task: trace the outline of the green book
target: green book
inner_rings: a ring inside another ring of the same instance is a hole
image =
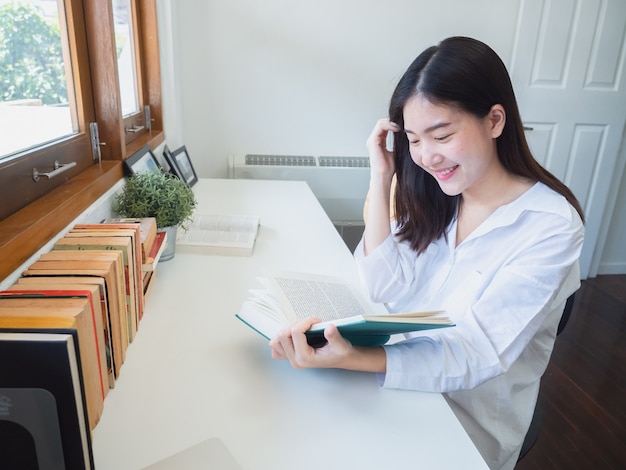
[[[338,278],[311,274],[282,272],[258,280],[264,288],[251,290],[250,298],[246,300],[236,317],[265,338],[272,339],[282,327],[296,320],[309,317],[316,317],[322,320],[311,327],[307,333],[308,343],[315,347],[323,346],[326,342],[322,332],[330,324],[335,324],[343,336],[355,345],[375,346],[384,344],[395,334],[450,327],[455,326],[443,311],[436,311],[372,315],[367,304],[357,289]]]

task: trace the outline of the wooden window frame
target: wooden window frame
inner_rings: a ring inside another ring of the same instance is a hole
[[[60,13],[61,27],[68,30],[67,38],[62,34],[62,45],[65,58],[73,57],[71,61],[65,60],[66,72],[74,78],[68,81],[68,96],[72,96],[75,102],[75,108],[72,113],[78,127],[78,133],[49,144],[40,146],[32,150],[21,152],[0,162],[1,195],[3,203],[0,212],[0,220],[24,207],[29,201],[33,201],[55,189],[71,178],[93,165],[89,129],[89,123],[95,120],[95,110],[92,98],[93,93],[89,68],[84,66],[88,63],[88,51],[86,45],[86,26],[84,22],[83,4],[79,2],[72,2],[65,0],[64,14]],[[54,168],[55,161],[61,164],[77,163],[75,167],[52,179],[42,178],[35,182],[31,174],[34,168],[43,173],[50,171]]]
[[[91,95],[80,96],[81,101],[93,99],[93,106],[99,127],[102,161],[79,169],[66,181],[0,222],[0,279],[4,279],[16,270],[52,238],[66,227],[99,198],[123,178],[122,162],[145,144],[154,149],[164,141],[156,4],[156,0],[134,0],[137,22],[136,29],[141,57],[139,78],[143,81],[140,87],[143,102],[151,107],[151,128],[128,138],[124,130],[118,79],[111,2],[100,0],[83,0],[82,2],[66,1],[69,20],[78,21],[79,14],[84,13],[85,20],[83,33],[75,35],[75,40],[92,45],[87,54],[81,55],[73,61],[79,69],[74,71],[80,77],[84,77],[83,68],[89,67],[91,78],[89,84],[82,83]],[[0,176],[0,184],[8,178],[3,172]],[[83,144],[83,151],[91,153],[91,146],[87,147]]]

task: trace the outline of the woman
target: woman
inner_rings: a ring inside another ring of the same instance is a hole
[[[424,51],[405,72],[392,96],[388,119],[379,120],[367,142],[370,159],[371,175],[365,234],[354,254],[364,283],[373,301],[385,302],[391,312],[445,309],[457,327],[406,335],[406,340],[378,348],[354,347],[332,327],[326,328],[327,345],[317,350],[309,347],[303,334],[317,319],[302,320],[283,330],[270,344],[273,358],[288,359],[294,367],[334,367],[378,373],[383,387],[441,392],[491,468],[513,468],[532,417],[542,375],[548,363],[565,300],[579,287],[578,261],[584,233],[582,210],[570,190],[535,161],[528,148],[510,79],[502,60],[486,45],[470,38],[452,37]],[[386,150],[387,134],[394,133],[394,150]]]

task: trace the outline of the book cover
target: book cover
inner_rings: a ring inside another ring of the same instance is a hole
[[[146,261],[147,254],[149,253],[156,237],[157,231],[156,219],[152,217],[145,218],[108,218],[102,221],[103,224],[119,225],[134,224],[139,225],[140,235],[140,239],[142,259],[142,263]]]
[[[168,242],[167,237],[167,233],[163,231],[157,232],[157,234],[151,249],[147,256],[145,261],[142,265],[142,271],[143,273],[155,271],[160,258],[163,253],[164,252]],[[146,289],[146,285],[144,281],[144,290]]]
[[[142,251],[142,243],[141,224],[137,223],[116,224],[110,223],[105,224],[76,224],[68,234],[79,233],[85,233],[89,234],[94,233],[101,233],[98,231],[105,231],[106,236],[131,236],[133,247],[133,257],[136,267],[134,274],[136,284],[137,296],[138,300],[139,318],[143,317],[144,300],[140,284],[142,269],[142,264],[145,257]]]
[[[101,278],[92,276],[86,276],[82,277],[74,276],[22,276],[15,281],[14,288],[35,289],[61,289],[65,288],[72,289],[77,289],[86,288],[91,290],[93,298],[95,299],[96,309],[102,315],[102,326],[104,333],[104,338],[106,353],[106,359],[108,380],[109,388],[115,388],[115,376],[113,366],[113,344],[110,315],[108,308],[108,304],[105,281]]]
[[[73,283],[54,282],[54,278],[34,278],[21,278],[23,282],[17,282],[8,288],[9,291],[24,293],[30,292],[46,294],[52,292],[51,296],[76,295],[86,295],[91,305],[94,316],[95,327],[98,332],[99,351],[101,356],[100,359],[103,366],[103,374],[105,386],[105,396],[114,380],[113,367],[111,353],[111,340],[108,313],[103,307],[100,288],[97,284]]]
[[[128,236],[104,236],[100,233],[83,231],[74,232],[70,231],[66,236],[58,240],[53,247],[53,252],[65,250],[76,251],[119,251],[122,255],[122,263],[123,285],[126,296],[126,301],[128,316],[128,322],[129,342],[133,341],[139,326],[140,314],[140,305],[139,296],[143,297],[142,290],[140,286],[139,276],[133,248],[132,237]]]
[[[240,256],[250,256],[253,252],[261,219],[257,216],[246,215],[212,214],[195,214],[189,226],[187,231],[179,230],[176,242],[177,248],[182,247],[182,251],[188,251],[206,254]]]
[[[100,356],[97,345],[97,333],[94,329],[91,310],[87,300],[83,298],[34,298],[19,294],[5,294],[0,295],[0,317],[63,318],[70,318],[75,320],[82,366],[81,370],[85,389],[90,429],[94,429],[102,414],[104,405],[105,389],[101,369]]]
[[[263,288],[252,290],[250,298],[246,300],[236,317],[268,339],[273,338],[280,329],[287,324],[298,319],[310,317],[320,318],[321,322],[313,325],[307,333],[308,342],[313,346],[321,346],[326,342],[323,334],[324,328],[331,323],[336,325],[343,336],[355,345],[375,346],[384,344],[389,340],[391,335],[407,332],[450,327],[455,325],[441,311],[372,315],[366,301],[356,288],[335,277],[301,273],[281,272],[259,280]]]
[[[154,282],[156,270],[152,271],[149,271],[145,273],[144,278],[144,296],[147,298],[149,294],[150,293]]]
[[[0,332],[0,357],[4,358],[0,363],[0,451],[4,468],[94,469],[94,463],[87,417],[84,388],[81,378],[81,359],[77,341],[77,334],[75,329],[33,330],[18,328],[2,328]]]
[[[123,266],[121,262],[121,252],[114,250],[91,250],[87,251],[73,250],[54,250],[48,253],[43,253],[21,276],[31,276],[35,274],[48,276],[53,275],[60,275],[78,277],[93,275],[104,277],[107,284],[107,291],[109,295],[109,310],[113,315],[115,323],[120,322],[119,328],[122,341],[126,345],[130,342],[129,338],[130,312],[124,285]]]
[[[119,295],[119,312],[121,316],[123,337],[125,343],[131,342],[133,325],[135,325],[134,309],[128,293],[124,271],[124,266],[122,262],[122,252],[118,250],[79,250],[69,248],[65,249],[55,249],[40,256],[39,260],[32,264],[28,269],[47,270],[56,270],[61,269],[73,271],[82,274],[91,269],[101,270],[105,269],[110,271],[114,282],[109,290],[110,294]]]
[[[128,342],[126,334],[126,317],[123,288],[118,282],[119,278],[115,271],[115,262],[92,262],[92,267],[85,269],[79,269],[74,266],[61,263],[60,267],[52,262],[37,261],[22,273],[22,277],[45,277],[92,278],[97,281],[103,281],[105,287],[107,307],[109,312],[110,328],[113,347],[111,351],[113,362],[115,379],[117,379],[125,359]]]
[[[125,291],[125,285],[126,279],[123,273],[122,253],[117,250],[73,250],[68,248],[67,250],[60,249],[41,254],[38,261],[30,266],[36,269],[49,269],[52,267],[56,269],[62,266],[68,269],[84,270],[93,267],[100,269],[110,266],[112,276],[115,281],[115,286],[110,287],[115,289],[112,294],[121,296],[115,304],[121,307],[120,314],[125,324],[125,332],[131,325],[129,319],[131,313],[129,310],[128,297]],[[71,277],[78,278],[84,276],[73,276]],[[80,274],[85,274],[82,270]]]

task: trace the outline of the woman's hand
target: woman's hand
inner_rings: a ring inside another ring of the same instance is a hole
[[[352,346],[350,342],[343,338],[334,325],[327,327],[324,332],[327,344],[319,348],[313,348],[308,344],[305,333],[312,325],[321,321],[317,318],[309,318],[297,321],[281,330],[269,344],[271,348],[273,359],[287,359],[295,369],[308,368],[329,368],[342,367],[341,363],[350,353]]]
[[[354,347],[349,341],[342,337],[335,325],[328,325],[323,332],[328,344],[318,348],[313,348],[307,342],[305,332],[314,324],[320,322],[319,318],[309,318],[297,321],[281,330],[274,339],[269,342],[273,359],[287,359],[295,369],[312,368],[337,368],[373,372],[386,372],[386,354],[382,347],[371,348],[365,347]]]
[[[399,126],[388,119],[379,119],[366,142],[370,161],[370,169],[371,173],[391,179],[395,171],[393,151],[387,150],[387,139],[389,132],[396,132],[400,130]]]
[[[399,132],[401,127],[387,119],[380,119],[376,124],[367,141],[367,145],[370,161],[370,184],[364,207],[365,230],[364,235],[364,255],[368,255],[385,241],[391,232],[390,227],[390,221],[392,216],[391,203],[391,190],[393,176],[395,172],[394,153],[386,148],[388,132]]]

